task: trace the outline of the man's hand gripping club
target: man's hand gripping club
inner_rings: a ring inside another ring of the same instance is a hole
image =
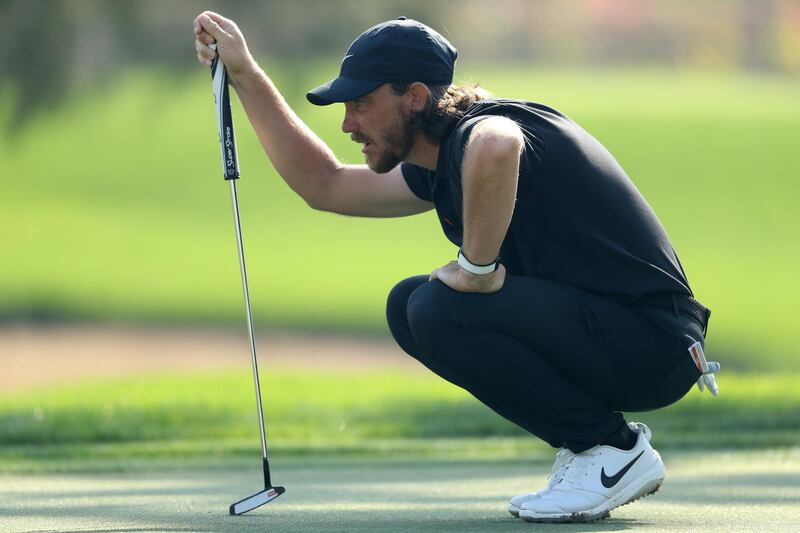
[[[237,78],[247,73],[257,71],[258,67],[248,48],[242,33],[234,22],[214,12],[206,11],[196,17],[193,24],[195,36],[195,46],[199,62],[206,66],[210,66],[218,53],[227,69],[230,81],[235,84]],[[216,49],[211,46],[216,44]]]

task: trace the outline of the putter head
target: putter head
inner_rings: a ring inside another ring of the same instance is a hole
[[[229,509],[230,515],[241,515],[250,511],[273,500],[285,492],[285,488],[281,486],[274,487],[269,487],[259,492],[232,504]]]

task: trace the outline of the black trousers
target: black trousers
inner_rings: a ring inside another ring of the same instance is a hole
[[[387,311],[388,326],[401,348],[444,379],[463,388],[499,414],[555,447],[566,447],[577,453],[597,445],[626,423],[620,411],[647,411],[667,406],[684,396],[700,376],[686,348],[695,341],[703,341],[703,325],[669,306],[624,307],[611,298],[602,297],[565,284],[532,278],[508,276],[502,289],[494,294],[460,293],[438,281],[428,282],[428,275],[409,278],[397,284],[388,296]]]

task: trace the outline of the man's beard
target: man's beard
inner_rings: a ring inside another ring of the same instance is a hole
[[[407,158],[414,144],[415,132],[411,126],[408,119],[401,117],[384,131],[382,135],[382,144],[385,148],[375,155],[376,160],[371,163],[367,159],[367,164],[372,171],[379,173],[386,173],[390,171]]]

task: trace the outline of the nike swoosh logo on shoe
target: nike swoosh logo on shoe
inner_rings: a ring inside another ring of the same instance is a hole
[[[642,450],[638,455],[614,475],[612,476],[607,476],[603,468],[601,471],[601,482],[604,487],[609,488],[614,487],[627,472],[641,456],[645,452]]]

